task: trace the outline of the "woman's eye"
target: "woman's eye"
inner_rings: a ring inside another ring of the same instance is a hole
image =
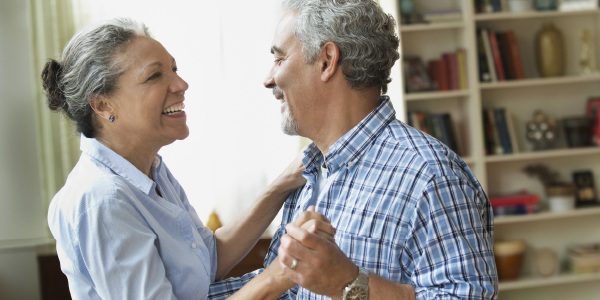
[[[177,73],[178,69],[176,66],[172,68],[172,71],[175,73]]]

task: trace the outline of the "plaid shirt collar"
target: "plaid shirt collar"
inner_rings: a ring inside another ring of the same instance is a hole
[[[329,149],[329,153],[325,157],[323,161],[323,155],[314,143],[309,144],[304,151],[304,155],[303,162],[306,167],[305,174],[315,172],[324,161],[330,173],[334,173],[345,165],[351,166],[360,158],[373,143],[380,133],[387,125],[395,119],[395,111],[391,102],[388,96],[381,96],[379,106],[369,114],[353,128],[336,141]]]

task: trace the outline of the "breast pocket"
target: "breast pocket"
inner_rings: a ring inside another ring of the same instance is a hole
[[[368,237],[338,230],[335,236],[336,242],[340,248],[356,265],[364,267],[372,272],[396,282],[400,282],[402,269],[401,262],[402,249],[400,245],[394,241],[388,239],[375,237]]]

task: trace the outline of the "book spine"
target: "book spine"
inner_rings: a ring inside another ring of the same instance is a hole
[[[501,12],[502,10],[501,0],[491,0],[491,3],[493,12]]]
[[[435,82],[436,90],[449,90],[450,88],[449,84],[448,73],[445,62],[441,59],[433,59],[428,62],[428,68],[430,75],[431,79]]]
[[[511,80],[515,79],[515,73],[513,69],[512,60],[508,42],[505,32],[496,32],[497,41],[503,68],[505,73],[505,77],[507,80]]]
[[[479,74],[479,78],[480,82],[490,82],[491,80],[490,70],[487,63],[487,59],[483,42],[482,34],[480,29],[478,29],[476,34],[477,44],[478,66]]]
[[[513,67],[514,71],[515,79],[524,79],[525,77],[521,58],[519,48],[518,50],[518,45],[515,32],[511,30],[506,32],[507,41],[509,45],[509,50],[511,54],[511,63]]]
[[[507,123],[504,108],[494,108],[495,119],[501,144],[503,149],[504,154],[508,154],[512,153],[512,149],[511,140],[508,131]]]
[[[494,141],[494,154],[495,154],[499,155],[504,154],[504,149],[500,140],[499,132],[496,123],[494,111],[494,108],[488,108],[487,111],[489,120],[492,128],[492,132]]]
[[[490,121],[487,110],[484,109],[482,112],[482,116],[484,129],[484,136],[486,155],[491,155],[495,154],[495,147],[493,127]]]
[[[485,53],[488,67],[490,71],[491,82],[495,82],[498,81],[497,71],[495,67],[495,64],[493,55],[490,43],[490,38],[488,30],[482,27],[481,31],[481,35]]]
[[[519,147],[519,145],[517,137],[517,130],[516,130],[514,117],[510,109],[509,108],[505,108],[505,115],[508,132],[509,135],[512,148],[511,148],[513,153],[518,153],[520,152]]]
[[[467,67],[467,64],[466,49],[462,48],[458,48],[456,52],[457,69],[458,75],[458,81],[459,87],[462,91],[463,90],[468,88]]]
[[[489,31],[489,35],[490,45],[494,61],[494,64],[497,72],[497,76],[499,81],[504,81],[505,79],[505,74],[503,69],[502,60],[499,47],[497,40],[496,33],[493,31]]]
[[[449,85],[451,90],[454,90],[459,89],[458,69],[457,64],[456,53],[454,52],[447,52],[442,55],[447,67],[447,72],[449,80]]]

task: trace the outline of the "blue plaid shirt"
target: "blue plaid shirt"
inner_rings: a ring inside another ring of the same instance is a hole
[[[282,222],[275,234],[264,264],[269,265],[276,258],[280,240],[285,231],[284,226],[295,218],[299,212],[314,204],[317,210],[329,218],[337,230],[335,239],[341,250],[356,264],[394,282],[413,285],[418,299],[497,299],[497,278],[493,252],[493,218],[490,203],[478,181],[461,158],[438,140],[397,120],[389,98],[384,96],[379,107],[330,147],[330,152],[324,157],[313,143],[305,150],[304,165],[307,184],[288,198],[284,205]],[[258,270],[243,276],[214,283],[210,290],[209,299],[220,299],[229,296],[262,271]],[[325,161],[331,182],[318,197],[313,197],[319,168]],[[281,297],[295,299],[328,299],[296,286]]]

